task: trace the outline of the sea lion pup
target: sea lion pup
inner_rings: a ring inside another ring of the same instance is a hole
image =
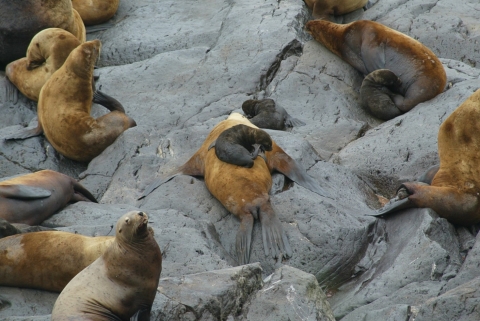
[[[89,26],[99,24],[107,21],[113,17],[117,10],[119,5],[119,0],[71,0],[74,9],[78,11],[85,25]]]
[[[312,14],[315,19],[325,19],[332,20],[332,16],[343,15],[364,7],[368,2],[368,0],[304,0],[307,7],[312,10]]]
[[[430,185],[422,182],[407,182],[402,184],[397,192],[397,196],[373,216],[385,215],[401,209],[415,207],[432,209],[440,216],[457,225],[472,225],[480,222],[480,202],[479,198],[480,186],[480,139],[479,133],[480,129],[480,90],[477,90],[446,119],[440,127],[438,135],[438,150],[440,161],[440,165]]]
[[[35,232],[10,236],[0,239],[0,286],[9,286],[38,289],[56,292],[61,292],[70,280],[104,253],[114,240],[114,236],[105,236],[89,237],[78,234],[59,231],[48,231],[46,232]]]
[[[117,223],[115,240],[105,251],[102,256],[74,277],[63,290],[54,305],[52,315],[52,321],[71,320],[149,320],[151,309],[156,293],[162,266],[162,255],[159,247],[147,225],[148,219],[147,214],[137,211],[132,211],[121,217]]]
[[[86,201],[97,202],[90,192],[74,179],[61,173],[50,170],[43,170],[37,172],[15,177],[5,181],[0,181],[0,218],[4,219],[11,223],[22,223],[30,225],[37,225],[56,212],[66,206],[69,202]]]
[[[264,152],[272,150],[272,139],[266,132],[260,129],[241,124],[232,127],[222,132],[218,137],[208,148],[209,151],[212,147],[215,147],[215,155],[221,160],[228,163],[249,168],[253,167],[254,161],[259,154],[265,159]]]
[[[53,73],[61,67],[72,50],[81,44],[79,40],[69,32],[59,28],[49,28],[41,31],[34,36],[28,48],[26,57],[14,61],[8,64],[6,68],[6,76],[25,96],[34,101],[38,101],[40,90]]]
[[[303,126],[305,125],[305,123],[295,118],[291,117],[283,107],[276,105],[274,99],[263,99],[261,100],[247,100],[242,105],[242,109],[251,122],[258,127],[277,130],[285,130],[286,127]]]
[[[32,38],[40,31],[47,28],[56,27],[69,31],[74,35],[83,43],[86,39],[86,34],[85,27],[79,14],[73,9],[71,0],[24,0],[20,1],[0,0],[0,44],[0,65],[5,65],[10,62],[23,57]]]
[[[38,116],[38,128],[27,130],[21,134],[7,139],[22,139],[39,135],[43,132],[47,139],[58,152],[71,159],[82,162],[88,162],[99,154],[107,147],[112,144],[123,131],[136,125],[135,121],[126,115],[123,108],[118,102],[113,104],[103,105],[111,110],[111,112],[96,119],[90,116],[92,101],[94,95],[93,84],[93,75],[94,65],[99,55],[101,44],[99,40],[93,40],[80,45],[72,51],[65,62],[47,81],[41,90],[37,108]]]
[[[418,104],[433,98],[442,92],[446,84],[446,73],[441,63],[432,51],[416,40],[408,36],[374,21],[368,21],[364,20],[342,25],[322,20],[307,21],[306,29],[315,39],[366,76],[362,84],[360,94],[363,103],[375,117],[385,120],[391,119],[410,110]]]
[[[228,118],[215,126],[209,134],[202,145],[192,157],[183,165],[173,172],[170,176],[156,180],[146,188],[140,199],[146,196],[159,186],[178,175],[204,176],[206,186],[213,196],[219,200],[227,210],[240,219],[240,226],[236,238],[236,251],[239,264],[245,264],[249,262],[254,218],[259,219],[262,225],[262,233],[264,248],[267,257],[270,252],[274,258],[282,254],[286,257],[290,257],[292,253],[288,240],[280,222],[273,209],[270,200],[269,193],[272,183],[271,173],[275,170],[280,172],[298,184],[322,196],[329,197],[328,193],[310,176],[306,172],[304,168],[281,149],[276,143],[272,140],[272,151],[265,151],[265,159],[257,157],[252,168],[247,168],[227,163],[219,160],[215,153],[208,148],[224,131],[236,125],[242,124],[254,128],[258,128],[249,122],[247,118],[237,113],[232,113]]]

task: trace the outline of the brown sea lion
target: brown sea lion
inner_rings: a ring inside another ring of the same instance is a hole
[[[133,211],[122,216],[117,223],[115,240],[105,251],[102,256],[74,277],[63,290],[54,305],[52,315],[52,321],[71,320],[150,320],[150,313],[158,285],[162,266],[162,255],[159,247],[148,227],[148,217],[144,212]]]
[[[288,240],[280,222],[273,209],[270,202],[269,192],[272,185],[271,173],[275,170],[280,172],[295,182],[322,196],[329,197],[317,181],[307,174],[304,168],[281,149],[276,143],[272,140],[272,150],[264,152],[266,159],[259,157],[255,158],[253,167],[247,168],[227,163],[219,160],[215,153],[208,148],[224,131],[236,125],[241,124],[256,128],[247,118],[237,113],[233,113],[228,119],[221,122],[214,127],[198,151],[183,165],[166,178],[160,178],[147,187],[140,199],[151,193],[154,189],[178,175],[203,176],[208,189],[223,205],[227,210],[239,218],[241,222],[236,238],[236,251],[239,264],[245,264],[249,262],[254,218],[259,219],[262,225],[262,232],[264,248],[267,257],[271,252],[273,257],[277,257],[282,254],[286,257],[290,257],[292,253]]]
[[[90,116],[92,101],[94,97],[93,82],[93,75],[94,65],[99,55],[101,44],[99,40],[93,40],[80,45],[71,52],[65,62],[47,81],[41,90],[37,109],[38,115],[38,124],[37,128],[26,130],[20,134],[5,139],[23,139],[44,133],[47,139],[58,152],[71,159],[82,162],[87,162],[94,158],[115,141],[117,137],[127,129],[136,125],[135,121],[126,115],[123,108],[118,102],[111,104],[103,105],[111,110],[111,112],[96,119]],[[104,94],[102,98],[108,97]]]
[[[61,173],[50,170],[44,170],[33,173],[19,176],[4,181],[0,181],[0,218],[12,223],[22,223],[30,225],[37,225],[56,212],[66,206],[69,202],[86,201],[97,202],[90,192],[74,179]]]
[[[432,209],[440,216],[457,225],[472,225],[480,222],[480,166],[480,135],[480,90],[477,90],[446,119],[440,127],[438,135],[438,150],[440,161],[440,165],[430,185],[423,182],[407,182],[402,184],[397,193],[397,197],[393,199],[373,216],[379,216],[391,213],[402,209],[415,207]],[[436,171],[435,167],[429,170]]]
[[[78,234],[59,231],[50,231],[46,232],[37,232],[15,235],[0,239],[0,285],[27,288],[32,288],[57,292],[61,292],[70,280],[104,253],[106,249],[113,243],[114,236],[107,236],[89,237]]]
[[[20,1],[0,0],[0,45],[0,65],[2,69],[8,63],[24,56],[31,39],[40,31],[47,28],[56,27],[69,31],[74,35],[83,43],[86,39],[85,27],[79,14],[73,9],[71,0],[24,0]]]
[[[368,0],[304,0],[307,7],[312,10],[312,14],[315,19],[327,19],[331,20],[331,16],[335,16],[342,15],[352,12],[365,6],[368,2]]]
[[[49,28],[41,31],[34,36],[28,48],[26,57],[14,61],[8,64],[6,68],[6,76],[25,96],[34,101],[38,101],[40,90],[53,73],[61,67],[72,50],[81,44],[79,40],[69,32],[59,28]]]
[[[89,26],[99,24],[107,21],[113,17],[117,10],[119,5],[119,0],[71,0],[74,9],[78,11],[85,25]]]
[[[218,158],[223,161],[232,164],[245,167],[250,168],[254,165],[254,161],[259,154],[265,158],[264,151],[272,151],[272,139],[266,132],[260,129],[241,124],[232,127],[222,132],[218,137],[208,148],[208,151],[215,146],[215,153]]]
[[[283,107],[277,105],[273,99],[263,99],[261,100],[247,100],[242,105],[242,109],[251,122],[258,127],[277,130],[285,130],[286,127],[303,126],[305,125],[305,123],[295,118],[291,117]]]
[[[374,116],[384,120],[388,120],[408,111],[420,103],[433,98],[444,90],[446,83],[446,73],[441,63],[432,51],[416,40],[408,36],[374,21],[368,21],[364,20],[342,25],[322,20],[313,20],[306,23],[306,29],[315,39],[366,76],[362,84],[361,91],[362,102]]]

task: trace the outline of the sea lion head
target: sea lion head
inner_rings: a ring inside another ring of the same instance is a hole
[[[261,145],[265,152],[266,151],[271,151],[273,143],[271,138],[269,134],[263,130],[256,128],[251,128],[254,130],[255,140],[256,143]]]
[[[345,28],[349,25],[342,25],[338,24],[325,20],[311,20],[306,23],[305,29],[313,38],[335,54],[341,57],[342,56],[340,48],[344,40],[343,34]]]
[[[80,45],[73,50],[68,57],[65,63],[77,76],[88,79],[90,78],[93,71],[94,66],[100,54],[101,47],[101,43],[99,39],[95,40],[89,41]]]
[[[262,111],[274,112],[275,110],[275,101],[272,99],[263,99],[261,100],[249,100],[245,101],[242,105],[242,109],[247,116],[247,117],[251,118],[255,116],[261,112]]]
[[[138,238],[142,238],[149,234],[148,223],[148,216],[145,212],[139,211],[132,211],[125,214],[117,221],[116,230],[116,237],[123,239],[130,240]]]

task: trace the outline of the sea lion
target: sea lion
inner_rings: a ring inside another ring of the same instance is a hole
[[[119,5],[119,0],[91,0],[87,1],[83,0],[71,0],[74,9],[78,11],[85,25],[89,26],[99,24],[107,21],[113,17],[117,10]]]
[[[0,44],[0,65],[2,69],[8,63],[24,56],[31,39],[40,31],[47,28],[56,27],[61,28],[70,32],[74,35],[83,43],[86,39],[86,34],[85,27],[79,14],[73,9],[71,0],[24,0],[20,1],[0,0]]]
[[[65,62],[47,81],[41,90],[37,108],[38,116],[38,127],[26,130],[22,134],[5,139],[23,139],[44,133],[47,139],[58,152],[71,159],[82,162],[88,162],[99,154],[106,148],[114,142],[117,137],[127,129],[137,125],[135,121],[126,115],[122,106],[118,103],[105,105],[111,112],[96,119],[90,116],[92,101],[94,97],[93,76],[94,65],[99,55],[101,44],[99,40],[93,40],[80,45],[71,52]]]
[[[239,218],[241,222],[236,238],[236,251],[239,264],[245,264],[249,262],[254,217],[261,220],[263,241],[266,257],[271,253],[274,258],[282,254],[286,257],[290,257],[292,253],[288,240],[280,222],[273,209],[270,202],[269,191],[272,185],[271,173],[275,170],[282,173],[298,184],[322,196],[329,197],[328,193],[310,176],[306,172],[304,168],[281,149],[276,143],[272,140],[272,151],[265,151],[265,159],[257,157],[252,168],[247,168],[234,165],[221,161],[212,150],[207,149],[224,131],[236,125],[241,124],[257,129],[247,118],[237,113],[233,113],[225,120],[216,125],[209,134],[202,145],[190,159],[167,177],[156,180],[146,188],[140,199],[151,193],[154,189],[178,175],[203,176],[207,188],[223,205],[227,210]]]
[[[215,147],[215,153],[218,158],[223,161],[232,164],[245,167],[250,168],[254,165],[254,161],[259,154],[265,158],[264,151],[272,151],[272,140],[269,134],[260,129],[240,124],[227,129],[220,134],[216,140],[212,142],[208,149],[209,150],[213,147]]]
[[[368,2],[368,0],[304,0],[307,7],[312,10],[312,14],[315,19],[327,19],[331,20],[333,16],[343,15],[352,12],[365,6]]]
[[[446,73],[441,63],[433,52],[418,41],[408,36],[374,21],[361,20],[344,25],[322,20],[313,20],[306,23],[306,29],[315,39],[366,76],[362,84],[360,92],[363,104],[368,108],[373,115],[384,120],[388,120],[408,111],[420,103],[433,98],[442,92],[446,84]]]
[[[80,40],[74,36],[69,32],[59,28],[48,28],[41,31],[34,36],[28,47],[26,57],[14,61],[8,64],[6,68],[6,76],[25,96],[34,101],[38,101],[40,90],[53,73],[61,67],[72,50],[81,44]]]
[[[63,290],[56,301],[52,313],[52,321],[69,320],[150,320],[150,313],[158,285],[162,266],[162,255],[159,247],[148,227],[148,215],[138,211],[132,211],[121,217],[117,223],[115,240],[105,251],[102,256],[74,277]]]
[[[113,242],[114,236],[105,236],[89,237],[78,234],[59,231],[47,231],[14,235],[0,239],[0,285],[39,289],[48,291],[61,292],[70,280],[82,270],[102,255]]]
[[[44,170],[16,177],[4,181],[0,181],[0,218],[6,220],[11,223],[22,223],[30,225],[37,225],[56,212],[71,202],[86,201],[97,202],[90,192],[74,179],[61,173],[50,170]]]
[[[251,122],[258,127],[277,130],[283,130],[287,127],[304,126],[305,123],[295,118],[291,117],[283,107],[277,105],[273,99],[264,99],[260,100],[247,100],[242,105],[242,109]]]
[[[440,216],[457,225],[472,225],[480,222],[480,169],[478,165],[480,161],[480,138],[478,134],[480,130],[480,90],[477,90],[446,119],[440,127],[438,135],[438,150],[440,161],[440,165],[430,184],[422,182],[407,182],[402,184],[398,190],[397,196],[373,216],[379,216],[391,213],[402,209],[415,207],[432,209]],[[429,170],[435,171],[435,167]]]

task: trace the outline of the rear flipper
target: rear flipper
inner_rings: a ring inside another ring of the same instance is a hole
[[[401,210],[415,207],[414,203],[409,199],[410,194],[405,186],[402,184],[398,190],[396,197],[392,199],[382,208],[378,210],[373,214],[369,214],[369,216],[373,216],[378,217],[378,216],[387,215],[395,212]]]
[[[287,116],[285,118],[285,125],[288,127],[299,127],[304,126],[307,124],[302,121],[296,118],[291,117],[288,113]]]
[[[440,165],[433,165],[421,176],[417,179],[418,182],[422,182],[431,185],[433,179],[437,172],[438,172],[439,168]]]
[[[292,256],[292,251],[288,240],[280,221],[271,208],[266,211],[262,210],[260,212],[260,220],[262,227],[262,235],[264,247],[265,255],[267,256],[271,253],[273,258],[276,258],[283,254],[284,257],[288,258]]]
[[[250,253],[254,219],[251,214],[247,214],[242,217],[240,227],[237,233],[236,238],[236,246],[237,258],[239,265],[249,264],[250,258]]]
[[[101,105],[105,107],[111,111],[115,111],[116,110],[125,113],[125,110],[121,103],[113,97],[109,96],[98,90],[95,90],[93,96],[93,103],[96,103]]]
[[[394,92],[401,88],[401,81],[392,71],[385,69],[379,69],[372,72],[365,77],[361,85],[360,93],[363,105],[367,107],[374,116],[383,120],[388,120],[403,114],[394,102],[395,96],[400,96]]]
[[[37,136],[43,134],[43,129],[40,123],[34,128],[24,128],[24,129],[10,135],[6,136],[3,137],[4,140],[21,140]]]
[[[0,218],[0,238],[1,238],[17,234],[21,234],[23,232],[5,220]]]

